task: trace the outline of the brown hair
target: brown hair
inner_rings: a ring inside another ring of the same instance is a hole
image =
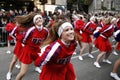
[[[49,35],[50,34],[48,38],[43,42],[42,46],[49,44],[52,42],[53,42],[59,38],[60,38],[58,34],[58,30],[61,25],[67,21],[56,21],[52,26],[49,31]],[[76,39],[76,33],[75,35],[75,41]]]
[[[29,15],[16,16],[15,18],[16,22],[17,22],[21,25],[20,26],[28,28],[34,25],[33,20],[33,19],[36,14],[37,13],[30,12],[32,13],[27,14]]]
[[[59,38],[58,34],[58,30],[62,23],[63,25],[64,21],[56,21],[52,26],[49,31],[49,35],[50,34],[48,38],[48,39],[45,40],[42,45],[46,45],[58,39]]]

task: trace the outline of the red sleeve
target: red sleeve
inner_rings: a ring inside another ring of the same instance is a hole
[[[36,66],[40,66],[40,62],[42,59],[43,58],[39,56],[34,62],[35,67]]]
[[[120,28],[120,19],[117,23],[117,26],[119,30]]]
[[[84,21],[79,20],[77,21],[76,22],[76,29],[80,30],[83,29],[84,23]]]
[[[41,52],[39,57],[35,60],[34,65],[37,66],[45,65],[48,61],[50,61],[51,58],[60,52],[60,44],[57,42],[53,43],[55,42],[52,43],[48,46],[47,46],[43,52]]]
[[[104,25],[98,32],[100,33],[107,29],[109,25]]]
[[[49,50],[50,52],[50,47],[48,46],[43,53],[40,53],[39,57],[34,61],[34,65],[37,66],[41,66],[43,62],[44,62],[46,57],[48,53]]]
[[[11,23],[7,23],[5,27],[5,29],[7,32],[11,32],[13,29],[15,25]]]

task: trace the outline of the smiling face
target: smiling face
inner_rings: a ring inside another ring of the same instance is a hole
[[[35,25],[40,26],[43,24],[43,18],[41,17],[37,17],[35,21]]]
[[[62,34],[61,33],[61,38],[64,42],[68,43],[73,40],[74,40],[75,36],[74,30],[73,27],[70,27],[68,26],[64,28]]]

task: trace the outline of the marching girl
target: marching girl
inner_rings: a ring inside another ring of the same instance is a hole
[[[120,80],[120,78],[117,74],[118,69],[120,65],[120,58],[119,58],[115,61],[111,74],[110,72],[110,76],[114,78],[116,80]],[[120,18],[118,18],[117,21],[117,28],[115,32],[114,33],[115,40],[117,41],[116,48],[118,50],[120,50]]]
[[[27,25],[29,23],[26,23],[27,28],[28,27],[30,27],[27,31],[24,37],[22,42],[25,44],[23,48],[22,49],[21,55],[19,59],[21,62],[21,67],[20,71],[16,77],[16,79],[14,80],[22,80],[22,79],[27,71],[28,67],[33,61],[37,59],[38,55],[39,52],[40,54],[40,47],[42,43],[46,38],[47,40],[47,38],[49,34],[48,30],[44,27],[43,26],[43,17],[41,15],[37,14],[33,17],[29,16],[31,19],[32,20],[27,22],[32,22],[30,23],[35,25],[31,27],[32,26]],[[33,18],[33,23],[32,21]],[[22,24],[22,21],[21,22]]]
[[[80,51],[80,53],[79,60],[83,60],[82,54],[83,54],[87,45],[88,43],[89,45],[89,52],[88,57],[93,58],[95,57],[91,54],[92,50],[92,37],[90,37],[94,34],[93,33],[97,26],[96,26],[95,22],[95,18],[93,15],[90,19],[90,21],[86,23],[82,30],[82,32],[81,37],[82,35],[81,41],[82,47]]]
[[[75,34],[74,29],[71,23],[69,22],[64,22],[60,21],[62,22],[57,22],[54,24],[53,25],[52,29],[50,31],[50,36],[45,43],[49,45],[45,48],[45,49],[43,53],[40,53],[43,55],[41,55],[36,59],[34,64],[37,66],[43,66],[42,69],[42,71],[40,75],[40,79],[38,80],[76,80],[76,78],[73,68],[72,64],[70,62],[72,55],[77,45],[76,41],[75,40]]]
[[[97,26],[95,31],[93,32],[93,47],[95,47],[94,42],[94,41],[96,38],[94,35],[96,33],[104,26],[103,17],[97,17],[96,21],[97,19]]]
[[[120,66],[120,57],[116,60],[111,73],[110,72],[110,76],[114,78],[116,80],[120,80],[120,78],[117,74],[118,69]],[[118,29],[115,33],[114,37],[115,35],[115,40],[117,40],[116,49],[119,50],[120,50],[120,30]]]
[[[35,16],[31,14],[24,16],[23,16],[17,16],[15,17],[16,23],[16,25],[12,31],[11,30],[10,36],[16,40],[16,44],[15,44],[13,57],[11,61],[9,66],[9,70],[6,76],[6,79],[9,80],[11,79],[12,71],[14,66],[21,54],[21,51],[24,45],[22,44],[22,40],[27,30],[27,27],[26,28],[21,26],[26,26],[26,25],[26,24],[22,23],[20,22],[24,20],[22,19],[21,18],[21,17],[26,19],[27,22],[28,20],[32,19],[28,17],[30,16],[30,17]],[[19,69],[20,69],[20,63],[15,66]],[[31,26],[32,26],[31,22],[28,24],[27,25],[28,25]]]
[[[111,73],[110,72],[110,76],[114,78],[116,80],[120,80],[120,78],[117,74],[118,69],[120,66],[120,57],[116,60]],[[117,33],[116,31],[116,37],[118,38],[116,38],[118,42],[117,43],[116,49],[119,50],[120,50],[120,31],[119,29]]]
[[[100,64],[99,63],[100,59],[104,56],[102,55],[105,55],[105,59],[104,57],[103,62],[105,62],[109,64],[111,64],[111,61],[108,60],[108,58],[110,54],[110,53],[112,50],[111,44],[110,43],[108,39],[108,38],[112,36],[114,31],[114,27],[115,26],[111,25],[110,21],[111,21],[109,17],[107,18],[106,18],[103,20],[105,24],[104,25],[99,31],[95,34],[94,35],[96,38],[94,42],[95,43],[95,47],[97,47],[99,49],[100,53],[101,54],[98,54],[96,61],[95,60],[94,64],[97,68],[101,68]]]
[[[114,31],[114,33],[116,33],[117,30],[120,30],[120,18],[119,17],[117,18],[113,18],[113,22],[115,26]],[[116,48],[118,44],[118,42],[116,41],[113,52],[113,54],[117,55],[119,54],[115,51],[118,50]],[[116,35],[117,34],[115,34],[115,35]]]
[[[12,31],[15,26],[15,20],[13,19],[12,18],[11,22],[7,23],[5,27],[5,31],[6,30],[8,34],[7,39],[7,43],[8,49],[6,53],[9,54],[11,53],[10,48],[10,41],[15,40],[9,35],[11,31]]]
[[[79,13],[77,17],[77,15],[73,15],[74,21],[73,23],[76,34],[78,43],[79,43],[79,46],[82,47],[81,42],[81,40],[82,36],[81,38],[82,30],[85,24],[83,15],[79,15]]]

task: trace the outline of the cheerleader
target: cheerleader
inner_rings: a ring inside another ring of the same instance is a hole
[[[74,21],[73,23],[76,34],[78,43],[79,43],[79,46],[82,47],[81,42],[81,40],[82,36],[81,38],[82,30],[85,24],[83,15],[79,15],[79,13],[76,17],[76,15],[73,15]]]
[[[118,16],[117,22],[117,26],[114,33],[115,40],[117,41],[116,45],[116,49],[119,50],[120,50],[120,18]],[[118,58],[115,63],[113,67],[112,72],[110,74],[111,78],[112,77],[116,80],[120,80],[120,78],[117,74],[117,71],[120,65],[120,58]],[[118,55],[118,54],[117,53],[117,55]]]
[[[39,52],[40,54],[40,47],[42,43],[45,39],[47,39],[49,33],[47,28],[43,27],[43,17],[40,15],[38,14],[36,15],[33,17],[29,16],[31,19],[31,24],[34,23],[34,27],[33,25],[32,27],[27,25],[27,27],[30,27],[27,31],[22,41],[25,45],[24,46],[22,49],[21,55],[19,59],[21,62],[21,67],[20,71],[16,77],[16,79],[14,80],[22,80],[23,77],[27,71],[28,67],[31,63],[37,59],[38,55]],[[33,23],[32,21],[33,18]]]
[[[96,38],[94,42],[95,43],[95,47],[97,47],[99,49],[100,53],[97,57],[96,62],[95,60],[94,64],[97,68],[101,68],[100,64],[99,63],[100,59],[104,56],[102,55],[105,55],[105,59],[103,59],[103,62],[110,64],[112,63],[112,62],[108,60],[108,58],[110,54],[110,53],[112,50],[111,44],[110,43],[108,39],[110,37],[111,37],[114,31],[114,26],[110,24],[110,20],[111,21],[109,17],[107,18],[106,18],[103,20],[105,24],[104,25],[99,31],[95,34],[94,35]]]
[[[118,58],[115,63],[111,73],[110,74],[111,78],[112,77],[116,80],[120,80],[120,78],[117,74],[117,71],[120,65],[120,58]],[[117,41],[116,49],[119,50],[120,50],[120,32],[119,27],[120,29],[119,23],[117,23],[118,27],[117,28],[115,33],[114,31],[114,36],[116,41]],[[119,22],[118,19],[117,22]]]
[[[15,26],[15,20],[13,19],[12,18],[11,22],[7,23],[5,27],[5,31],[6,30],[8,34],[7,39],[7,45],[8,49],[6,53],[9,54],[11,53],[10,48],[10,41],[15,40],[9,35],[11,31],[12,31]]]
[[[110,72],[110,76],[114,78],[116,80],[120,80],[120,78],[117,74],[118,69],[120,65],[120,58],[119,58],[116,60],[111,73]],[[116,49],[119,50],[120,50],[120,30],[118,30],[118,32],[117,30],[115,34],[117,35],[115,35],[118,42],[117,41]]]
[[[15,17],[16,23],[16,25],[12,31],[11,30],[10,36],[15,39],[16,43],[14,48],[14,52],[13,57],[10,63],[8,72],[6,76],[6,79],[9,80],[11,79],[12,71],[15,64],[15,67],[18,67],[16,68],[20,69],[20,63],[19,60],[16,66],[15,63],[17,62],[17,61],[21,54],[21,51],[24,45],[23,43],[22,45],[22,39],[23,39],[25,34],[27,30],[27,28],[21,26],[25,26],[26,24],[21,23],[22,19],[20,18],[23,17],[27,19],[25,20],[29,20],[31,19],[27,17],[31,16],[31,17],[34,15],[30,14],[29,15],[23,16],[17,16]],[[29,24],[29,26],[32,26],[32,24]]]
[[[89,19],[91,20],[87,23],[85,25],[83,28],[81,36],[82,36],[81,42],[82,46],[81,51],[80,49],[80,53],[79,60],[83,60],[82,54],[83,54],[87,45],[88,43],[89,45],[89,52],[88,57],[93,58],[95,57],[91,54],[92,50],[92,37],[90,37],[94,34],[93,33],[97,26],[96,27],[95,21],[95,17],[93,16]]]
[[[73,68],[72,64],[70,62],[72,55],[77,45],[76,41],[75,40],[75,34],[74,29],[71,23],[69,22],[56,22],[53,26],[51,30],[50,31],[50,36],[45,43],[49,45],[46,47],[44,52],[40,54],[43,54],[41,55],[36,59],[34,64],[37,66],[43,66],[42,69],[42,71],[40,75],[39,80],[76,80],[76,78]]]
[[[116,19],[117,18],[113,18],[113,21],[112,19],[114,26],[115,24],[114,33],[118,32],[116,31],[119,30],[120,30],[120,18]],[[119,54],[115,51],[118,50],[116,48],[118,44],[118,43],[115,39],[116,42],[114,46],[113,54],[116,55],[117,55]],[[115,35],[116,35],[117,34],[115,34]]]

